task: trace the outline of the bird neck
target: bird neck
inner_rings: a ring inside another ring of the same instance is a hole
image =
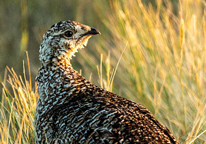
[[[50,60],[44,63],[42,63],[42,66],[36,78],[36,80],[37,80],[39,84],[46,81],[49,81],[48,77],[49,78],[53,79],[53,76],[56,74],[58,74],[58,77],[65,77],[65,75],[71,75],[73,74],[75,70],[74,70],[70,61],[71,58],[66,56],[67,55],[63,55],[59,56],[54,56],[49,59]]]
[[[40,109],[37,109],[37,120],[40,114],[41,115],[47,114],[52,111],[53,108],[54,110],[53,103],[50,103],[50,101],[55,102],[55,101],[61,104],[62,105],[57,106],[56,108],[69,102],[69,100],[73,97],[72,92],[78,88],[75,87],[77,87],[75,83],[79,81],[79,79],[83,79],[83,77],[76,71],[75,71],[71,65],[70,61],[64,60],[63,60],[56,62],[52,62],[46,65],[42,65],[42,66],[36,78],[38,86],[38,90],[40,94],[39,100],[37,105]]]
[[[46,66],[49,67],[55,67],[57,69],[67,69],[69,67],[73,68],[70,61],[72,59],[69,57],[64,57],[66,56],[62,57],[59,57],[53,58],[51,62]]]
[[[76,52],[77,52],[78,48],[73,45],[65,46],[65,43],[60,41],[58,42],[61,44],[52,43],[45,40],[41,44],[39,52],[40,54],[39,58],[42,63],[42,64],[44,67],[54,65],[52,66],[65,65],[71,65],[70,61]]]

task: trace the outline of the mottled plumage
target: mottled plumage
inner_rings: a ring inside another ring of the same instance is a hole
[[[88,26],[72,21],[63,21],[54,25],[44,34],[40,49],[40,60],[42,64],[36,79],[38,83],[38,88],[40,95],[35,115],[36,143],[56,143],[60,144],[67,143],[86,143],[90,144],[95,143],[170,143],[176,143],[175,138],[167,128],[158,122],[148,110],[139,104],[126,99],[105,90],[94,85],[83,77],[76,71],[72,68],[70,61],[75,52],[80,48],[86,46],[88,40],[92,35],[99,34],[99,31]]]

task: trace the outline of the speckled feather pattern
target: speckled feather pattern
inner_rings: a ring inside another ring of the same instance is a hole
[[[88,40],[94,33],[89,32],[94,29],[92,29],[88,26],[72,21],[62,21],[52,26],[44,36],[40,49],[40,60],[42,64],[36,79],[38,83],[38,89],[40,94],[35,115],[35,120],[36,142],[41,144],[50,143],[60,144],[73,143],[91,144],[116,143],[124,144],[131,143],[163,143],[167,144],[176,142],[175,138],[167,128],[158,122],[148,110],[139,104],[126,99],[105,90],[94,85],[83,77],[76,71],[72,68],[70,61],[75,52],[80,48],[86,46]],[[63,34],[68,31],[72,32],[72,36],[68,37]],[[97,30],[95,34],[99,32]]]

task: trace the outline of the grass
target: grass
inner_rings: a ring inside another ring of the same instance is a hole
[[[88,46],[85,50],[81,50],[77,57],[72,59],[75,69],[82,69],[82,74],[96,84],[129,99],[140,103],[151,111],[159,121],[168,127],[172,132],[180,143],[193,144],[191,143],[201,144],[206,143],[206,92],[205,88],[206,84],[206,61],[205,57],[206,53],[206,35],[206,25],[205,2],[201,0],[194,1],[192,0],[178,1],[178,3],[159,0],[154,0],[152,5],[141,0],[131,1],[125,1],[114,0],[110,1],[87,1],[94,11],[90,13],[96,16],[99,21],[91,18],[91,22],[87,21],[87,25],[92,25],[100,30],[103,35],[91,39]],[[36,64],[31,61],[31,72],[30,69],[30,63],[27,64],[29,68],[23,68],[24,71],[22,76],[18,76],[13,69],[8,69],[9,75],[7,79],[7,73],[2,81],[3,87],[0,108],[0,138],[4,144],[11,143],[34,143],[34,132],[33,121],[36,104],[38,97],[37,88],[32,75],[36,73],[35,68]],[[20,48],[25,50],[29,43],[27,43],[28,29],[22,26],[22,45]],[[81,13],[84,9],[79,6],[77,20],[81,19]],[[24,12],[25,22],[28,16],[25,11],[29,9],[29,5]],[[28,50],[30,57],[34,56]],[[37,37],[42,34],[37,33]],[[33,30],[36,32],[36,26]],[[6,80],[10,85],[6,84]]]
[[[3,87],[2,100],[1,99],[0,112],[0,137],[2,141],[2,144],[13,143],[17,144],[24,143],[34,143],[34,114],[35,112],[38,95],[37,91],[37,87],[36,84],[34,89],[32,89],[31,76],[29,76],[29,80],[27,80],[26,73],[25,71],[22,79],[22,76],[18,76],[13,69],[6,68],[9,72],[8,83],[10,84],[12,93],[10,93],[8,89],[7,89],[2,82]],[[29,60],[28,62],[28,69],[30,69]]]

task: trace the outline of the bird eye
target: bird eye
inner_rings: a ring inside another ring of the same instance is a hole
[[[73,34],[73,32],[71,31],[67,31],[63,34],[67,37],[71,37]]]

